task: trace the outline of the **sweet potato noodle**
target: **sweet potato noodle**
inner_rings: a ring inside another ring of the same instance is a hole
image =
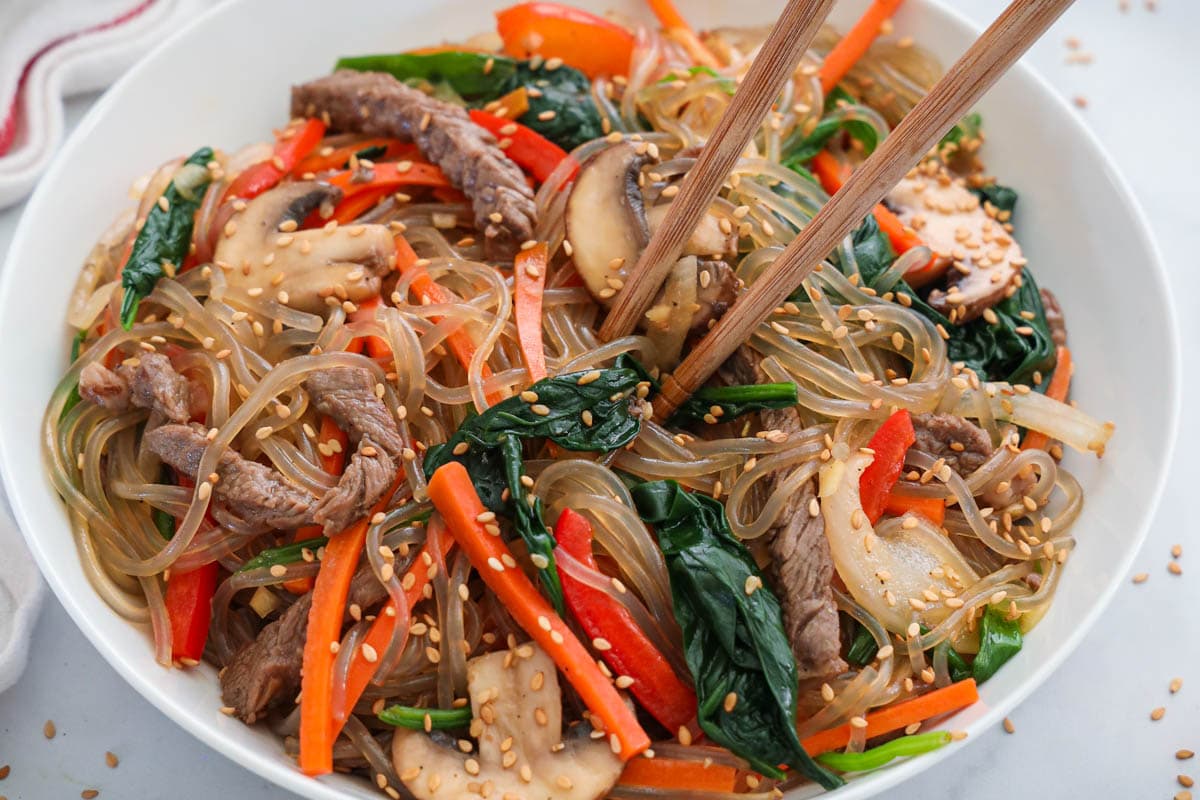
[[[393,797],[437,790],[406,775],[401,737],[418,735],[379,721],[385,706],[453,710],[475,696],[485,653],[517,650],[529,636],[430,502],[426,459],[505,397],[535,404],[522,336],[524,274],[544,282],[536,318],[550,377],[638,364],[640,398],[704,333],[704,313],[720,314],[741,288],[754,282],[828,199],[820,158],[851,170],[940,76],[926,51],[894,36],[874,43],[831,95],[822,90],[821,67],[838,34],[824,29],[707,212],[705,240],[678,264],[650,322],[633,335],[602,343],[595,332],[630,263],[583,251],[589,213],[600,231],[621,213],[638,248],[691,167],[767,32],[719,28],[700,37],[721,68],[697,67],[694,42],[675,33],[637,27],[624,75],[594,75],[583,99],[603,130],[547,169],[528,199],[545,264],[518,276],[527,245],[501,256],[479,222],[479,199],[465,183],[394,184],[354,207],[355,186],[426,162],[439,176],[477,167],[449,162],[420,133],[446,123],[435,114],[400,137],[321,125],[309,150],[284,163],[303,128],[191,166],[173,158],[136,183],[137,207],[123,211],[93,246],[68,307],[66,320],[80,333],[78,353],[50,399],[42,426],[49,478],[64,500],[85,574],[115,613],[152,631],[155,659],[165,667],[188,668],[203,660],[227,676],[282,658],[280,672],[245,690],[258,700],[226,709],[278,733],[289,753],[301,752],[300,648],[330,530],[311,508],[301,525],[279,526],[246,512],[234,467],[275,480],[265,506],[279,513],[281,486],[321,508],[372,457],[396,471],[395,492],[362,500],[368,527],[330,669],[334,768],[366,777]],[[582,592],[636,629],[687,693],[707,691],[691,642],[697,621],[680,615],[680,565],[635,499],[640,483],[667,480],[720,503],[729,529],[767,578],[800,668],[795,726],[800,741],[853,721],[838,749],[859,754],[870,745],[862,718],[949,685],[996,659],[993,624],[1020,640],[1047,612],[1072,550],[1087,540],[1075,526],[1084,493],[1061,462],[1061,446],[1101,453],[1113,429],[1067,403],[1056,387],[1054,342],[1035,342],[1048,318],[1035,286],[1027,303],[1018,249],[1002,257],[1016,269],[1007,295],[964,300],[974,270],[988,268],[1011,243],[1011,218],[976,158],[982,135],[976,118],[910,176],[927,193],[955,185],[982,192],[983,204],[893,209],[914,241],[900,253],[871,217],[804,281],[712,383],[794,385],[796,404],[761,404],[726,416],[720,403],[664,425],[645,417],[630,444],[598,453],[537,437],[524,440],[521,486],[547,526],[571,509],[591,524],[593,552],[587,559],[560,541],[543,551],[513,517],[496,523],[519,566],[536,576],[548,560],[567,589],[567,623],[601,660],[609,655],[570,592]],[[301,282],[252,286],[251,263],[222,263],[240,223],[290,186],[298,199],[269,218],[255,267],[370,235],[400,236],[420,260],[371,274],[362,255],[329,257],[345,282],[305,304]],[[656,757],[730,769],[729,786],[609,781],[601,793],[622,798],[766,798],[802,779],[769,775],[705,726],[673,731],[642,709]],[[173,203],[192,203],[186,261],[165,266],[123,327],[129,271],[158,212],[169,216]],[[355,417],[339,418],[312,382],[331,371],[365,375],[401,443],[391,449]],[[917,423],[916,441],[903,443],[878,514],[867,516],[872,464],[886,459],[881,426],[904,411]],[[152,354],[164,354],[187,387],[187,418],[169,418],[160,395],[137,384]],[[190,422],[204,441],[186,470],[166,469],[145,438],[168,423],[181,430]],[[800,601],[832,622],[833,672],[806,665],[806,625],[792,618]],[[173,581],[206,571],[214,580],[196,618],[182,620],[167,598]],[[449,75],[407,81],[444,102],[480,105]],[[576,207],[590,179],[629,208]],[[796,586],[795,570],[829,561],[832,571],[808,589]],[[202,194],[192,197],[178,176],[191,167],[208,170]],[[937,248],[934,216],[945,217],[960,253]],[[575,721],[587,703],[564,681],[563,711]],[[132,394],[110,403],[93,384],[99,374]],[[984,211],[985,256],[967,256]],[[469,438],[452,450],[463,459],[491,442]],[[729,299],[705,299],[724,267]],[[506,151],[522,168],[518,128],[512,125]],[[270,163],[276,171],[258,191],[245,188]],[[375,667],[366,687],[355,683],[364,658]],[[519,67],[549,77],[553,58]],[[597,176],[605,153],[624,171]],[[941,258],[949,273],[917,279]]]

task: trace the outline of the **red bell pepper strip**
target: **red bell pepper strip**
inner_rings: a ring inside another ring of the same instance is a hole
[[[697,714],[697,698],[692,689],[679,678],[664,657],[649,640],[625,607],[604,592],[587,585],[560,569],[563,591],[567,606],[589,638],[607,640],[612,646],[600,655],[615,673],[633,678],[629,689],[642,706],[670,732],[677,731],[694,720]],[[592,548],[593,537],[591,523],[583,516],[567,508],[559,517],[554,532],[558,546],[577,561],[592,569],[597,569]]]
[[[635,40],[628,30],[612,22],[582,10],[552,2],[527,2],[497,12],[497,28],[507,54],[522,59],[538,55],[548,59],[556,57],[592,78],[602,75],[627,75]]]
[[[211,562],[185,572],[171,571],[167,583],[165,602],[172,639],[172,661],[177,664],[190,665],[201,660],[211,621],[211,606],[219,573],[219,563]],[[195,481],[173,470],[176,485],[191,488],[195,486]],[[206,511],[205,522],[215,527],[216,523]],[[175,518],[176,526],[180,520]]]
[[[250,199],[272,188],[321,142],[325,132],[325,124],[318,118],[310,118],[297,125],[287,128],[277,139],[272,158],[249,167],[237,175],[226,191],[223,200],[230,200],[235,198]]]
[[[509,140],[510,144],[505,148],[505,154],[540,183],[545,181],[559,164],[568,157],[567,152],[560,147],[524,125],[480,110],[471,110],[470,115],[473,122],[489,131],[499,140]]]
[[[384,154],[370,160],[375,163],[402,159],[419,160],[420,156],[419,148],[415,144],[388,137],[377,137],[363,140],[336,148],[324,148],[307,156],[299,161],[292,170],[292,174],[297,177],[312,173],[347,169],[348,162],[356,154],[368,149],[385,148]]]
[[[356,180],[357,171],[345,170],[335,173],[327,178],[327,182],[342,189],[345,199],[373,189],[395,190],[405,186],[445,187],[451,185],[441,169],[432,164],[415,162],[388,162],[374,165],[369,171],[371,175],[369,180]]]
[[[946,505],[941,498],[933,497],[925,497],[901,494],[893,490],[887,496],[884,508],[886,514],[894,516],[902,516],[907,513],[920,514],[939,527],[944,523]]]
[[[915,433],[909,411],[902,409],[891,415],[877,430],[866,447],[874,451],[874,460],[864,471],[860,479],[860,497],[863,510],[873,525],[883,514],[888,496],[902,471],[907,450],[915,441]]]
[[[538,243],[534,247],[519,252],[514,261],[514,312],[519,344],[531,382],[537,382],[547,376],[543,342],[542,310],[547,264],[547,248],[545,243]]]

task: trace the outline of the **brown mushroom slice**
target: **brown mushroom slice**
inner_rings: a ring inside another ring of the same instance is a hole
[[[284,184],[249,201],[244,210],[232,216],[217,245],[213,260],[224,270],[229,287],[243,289],[252,296],[260,295],[301,311],[318,313],[326,309],[326,297],[358,302],[379,294],[382,276],[389,270],[394,251],[393,237],[385,226],[368,224],[301,230],[294,229],[323,204],[334,204],[341,196],[340,189],[321,182],[304,181]]]
[[[629,142],[620,142],[604,149],[584,162],[568,197],[565,213],[566,234],[571,244],[574,263],[591,294],[606,306],[618,291],[649,240],[643,196],[639,183],[640,169],[650,159]]]
[[[684,256],[676,262],[666,280],[662,291],[652,307],[646,313],[646,335],[653,342],[656,355],[653,364],[663,370],[672,368],[678,363],[684,343],[700,306],[698,302],[698,262],[695,256]]]
[[[737,236],[732,230],[728,233],[722,231],[719,218],[710,212],[704,214],[682,251],[682,255],[693,255],[710,258],[735,255],[737,251]],[[650,234],[654,234],[665,218],[671,205],[667,203],[648,207],[645,212]]]
[[[895,208],[902,222],[912,227],[935,254],[935,264],[947,268],[947,290],[935,289],[929,293],[928,304],[960,324],[973,320],[1006,297],[1025,262],[1019,245],[1002,223],[988,215],[977,196],[971,193],[960,180],[917,175],[903,180],[888,194],[888,204]]]
[[[594,800],[605,795],[617,781],[623,766],[605,738],[593,739],[580,732],[588,726],[579,726],[564,739],[562,728],[562,699],[555,665],[548,655],[534,644],[524,644],[511,651],[494,652],[471,660],[466,669],[473,719],[471,732],[477,741],[476,752],[463,753],[450,742],[441,745],[426,733],[397,728],[392,743],[392,757],[396,772],[416,800],[438,800],[478,796],[480,786],[491,784],[491,798],[516,797],[544,800]]]

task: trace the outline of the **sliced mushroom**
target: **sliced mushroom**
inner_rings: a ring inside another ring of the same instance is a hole
[[[699,260],[697,282],[698,287],[696,301],[699,307],[691,321],[691,334],[706,332],[711,324],[720,318],[736,300],[739,281],[731,267],[724,260]]]
[[[566,234],[571,243],[574,263],[591,294],[607,305],[623,285],[625,278],[649,240],[643,195],[639,183],[641,167],[649,161],[648,155],[638,153],[636,146],[629,142],[621,142],[605,149],[588,159],[582,166],[568,198],[565,214]]]
[[[684,246],[683,255],[693,255],[705,257],[733,256],[737,251],[737,236],[731,229],[729,233],[722,231],[719,218],[711,213],[706,213]],[[671,203],[650,206],[646,211],[647,222],[651,236],[658,229],[669,210]]]
[[[533,644],[525,644],[512,651],[494,652],[469,661],[467,675],[473,718],[471,731],[477,740],[477,752],[462,753],[451,740],[442,745],[423,732],[397,729],[392,744],[393,765],[407,788],[419,800],[477,797],[481,786],[491,784],[490,797],[547,800],[594,800],[607,794],[622,772],[622,761],[613,754],[606,739],[591,739],[586,733],[588,726],[580,725],[564,740],[562,729],[562,698],[554,662]]]
[[[887,200],[905,224],[911,226],[935,254],[935,267],[923,272],[929,283],[945,271],[947,290],[935,289],[929,293],[928,303],[958,324],[975,319],[1008,295],[1024,263],[1020,247],[1001,222],[989,215],[980,202],[961,182],[944,175],[933,177],[919,174],[902,180],[889,194]]]
[[[284,184],[251,200],[243,211],[232,216],[215,249],[214,262],[224,269],[229,286],[260,294],[296,309],[316,313],[326,309],[326,297],[357,302],[379,294],[382,275],[388,271],[394,247],[391,234],[385,226],[367,224],[307,230],[294,230],[314,211],[341,198],[340,190],[323,182],[305,181]]]
[[[647,324],[646,333],[654,344],[656,354],[655,365],[662,369],[669,369],[677,363],[681,354],[684,342],[692,325],[692,319],[700,309],[697,299],[698,283],[697,260],[695,256],[685,256],[677,261],[663,286],[663,290],[656,302],[646,313]]]

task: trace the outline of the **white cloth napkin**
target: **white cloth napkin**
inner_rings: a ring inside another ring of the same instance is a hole
[[[106,88],[141,56],[211,4],[206,0],[0,0],[0,144],[6,139],[3,130],[10,115],[16,123],[8,150],[0,158],[0,208],[18,202],[30,191],[57,150],[64,135],[63,100],[67,95]],[[45,586],[14,521],[2,488],[0,488],[0,692],[10,687],[24,670],[30,639],[45,593]]]
[[[8,507],[4,491],[0,487],[0,555],[0,619],[0,692],[10,687],[20,675],[26,663],[30,638],[45,592],[45,586]]]
[[[203,0],[0,0],[0,145],[5,141],[6,120],[14,121],[12,142],[0,159],[0,208],[18,202],[31,190],[61,144],[64,134],[63,97],[106,87],[148,50],[211,4]]]

